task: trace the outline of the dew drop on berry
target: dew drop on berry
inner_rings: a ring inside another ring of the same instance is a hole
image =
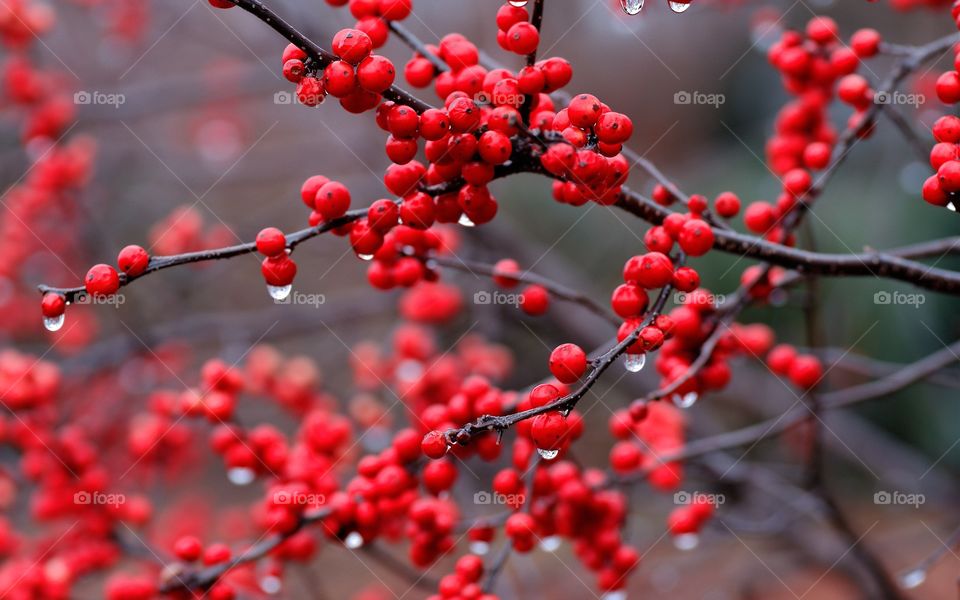
[[[671,10],[676,13],[682,13],[691,7],[691,2],[676,2],[671,0],[668,3]]]
[[[509,4],[515,7],[524,7],[528,2],[528,0],[509,0]]]
[[[474,541],[469,544],[469,549],[471,553],[480,556],[486,555],[490,551],[490,546],[487,542],[481,541]]]
[[[643,8],[644,0],[620,0],[623,10],[629,15],[635,15],[639,13]]]
[[[43,322],[45,329],[52,332],[57,331],[62,328],[65,321],[65,313],[63,313],[56,317],[44,317]]]
[[[646,363],[646,354],[626,354],[623,360],[625,369],[629,372],[634,373],[640,372],[644,367]]]
[[[699,535],[695,533],[687,533],[678,535],[673,538],[673,542],[676,548],[683,551],[687,551],[695,549],[699,544]]]
[[[554,552],[559,549],[562,543],[562,538],[559,536],[549,536],[542,539],[539,544],[540,549],[547,552]]]
[[[349,549],[357,549],[363,546],[364,540],[361,534],[355,531],[347,535],[344,541],[344,545]]]
[[[459,217],[458,224],[465,227],[474,227],[475,223],[464,213]]]
[[[278,577],[271,575],[267,575],[262,578],[259,583],[261,590],[268,595],[276,595],[282,590],[282,582]]]
[[[274,286],[268,284],[267,289],[268,293],[273,300],[281,301],[285,300],[289,296],[292,289],[292,283],[285,286]]]
[[[909,571],[900,577],[900,583],[903,588],[908,589],[915,589],[925,582],[927,575],[926,571],[921,568],[920,568]]]
[[[364,261],[369,261],[373,259],[374,255],[372,254],[357,254],[358,258]]]
[[[953,202],[951,202],[947,204],[946,208],[949,210],[953,212],[957,212],[957,208]]]
[[[615,590],[606,593],[601,596],[601,600],[626,600],[627,596],[626,592],[622,590]]]
[[[557,457],[559,453],[559,450],[550,450],[539,448],[538,447],[537,451],[540,456],[545,460],[551,460]]]
[[[674,394],[671,399],[676,407],[686,409],[692,407],[698,400],[698,394],[695,392],[691,392],[684,394]]]
[[[244,467],[235,467],[229,469],[227,472],[227,479],[233,484],[239,486],[246,486],[253,482],[255,478],[255,472],[251,469]]]

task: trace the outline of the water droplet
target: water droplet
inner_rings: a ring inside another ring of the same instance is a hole
[[[927,575],[926,570],[919,568],[908,572],[901,576],[900,581],[903,588],[908,589],[913,589],[918,587],[925,582]]]
[[[549,450],[538,448],[537,451],[540,456],[545,460],[551,460],[559,455],[559,450]]]
[[[228,470],[227,475],[228,480],[233,484],[239,486],[243,486],[248,485],[254,481],[256,475],[253,470],[245,467],[236,467]]]
[[[52,332],[57,331],[62,327],[65,321],[65,313],[63,313],[57,317],[43,317],[43,324],[45,329]]]
[[[344,541],[344,545],[349,549],[358,549],[364,544],[364,540],[361,534],[355,531],[347,535]]]
[[[476,555],[482,556],[487,554],[490,550],[490,546],[487,542],[481,541],[474,541],[469,543],[469,548],[470,552]]]
[[[697,392],[690,392],[682,395],[676,393],[671,398],[675,406],[679,408],[686,409],[692,407],[699,399]]]
[[[475,223],[464,213],[459,217],[458,224],[465,227],[474,227]]]
[[[623,10],[629,15],[635,15],[639,13],[642,9],[644,4],[644,0],[620,0]]]
[[[953,212],[957,212],[957,208],[953,202],[949,202],[947,206],[947,209]]]
[[[687,551],[695,549],[699,544],[699,535],[695,533],[687,533],[678,535],[673,538],[673,542],[676,548],[683,551]]]
[[[357,257],[364,261],[368,261],[372,260],[374,255],[372,254],[357,254]]]
[[[523,7],[527,4],[528,0],[509,0],[509,4],[516,7]]]
[[[548,552],[555,552],[561,546],[562,542],[562,538],[559,536],[549,536],[542,539],[539,544],[541,550]]]
[[[292,285],[280,286],[274,286],[268,284],[267,287],[268,294],[275,300],[280,301],[285,300],[289,295],[292,289]]]
[[[690,8],[691,2],[679,2],[670,0],[668,3],[671,10],[676,13],[682,13]]]
[[[601,600],[626,600],[627,596],[626,591],[622,590],[616,590],[605,593],[601,596]]]
[[[260,585],[262,591],[270,595],[278,594],[282,588],[282,582],[278,577],[271,575],[261,578]]]
[[[625,369],[629,372],[636,373],[642,370],[646,363],[646,354],[625,354],[623,360]]]

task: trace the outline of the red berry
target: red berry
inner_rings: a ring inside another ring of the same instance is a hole
[[[423,438],[421,444],[421,449],[428,458],[435,459],[439,459],[444,457],[449,449],[445,435],[439,431],[429,431]]]
[[[117,262],[120,269],[129,277],[135,277],[141,275],[146,269],[149,263],[149,256],[146,250],[140,246],[136,245],[128,245],[122,249],[118,256]]]
[[[324,69],[323,76],[323,82],[326,93],[337,98],[345,98],[355,91],[357,87],[357,77],[353,65],[345,61],[339,60],[331,63]]]
[[[177,539],[174,544],[173,553],[181,560],[191,562],[197,560],[201,556],[203,549],[202,545],[199,539],[193,536],[184,536]]]
[[[578,346],[574,344],[568,343],[559,346],[552,351],[549,361],[549,367],[551,372],[560,382],[569,384],[577,381],[582,376],[586,369],[587,359],[585,352]]]
[[[538,316],[544,314],[547,310],[549,303],[549,296],[547,290],[541,286],[533,284],[525,288],[520,297],[521,302],[520,307],[524,312],[532,316]]]
[[[723,192],[717,196],[714,202],[715,210],[720,217],[727,218],[734,218],[739,212],[741,204],[738,196],[732,192]]]
[[[357,79],[360,87],[370,92],[381,93],[390,87],[393,83],[396,75],[393,63],[384,56],[376,55],[372,55],[363,60],[359,65],[357,69]]]
[[[49,292],[44,294],[41,303],[42,315],[47,318],[57,318],[65,312],[66,304],[65,296],[55,293]]]
[[[862,58],[869,58],[874,56],[878,53],[880,44],[882,40],[880,33],[873,29],[865,28],[859,30],[854,33],[851,39],[851,47],[857,55]]]
[[[823,369],[819,360],[815,356],[807,355],[796,356],[791,365],[788,374],[789,378],[797,387],[808,389],[813,387],[819,382],[823,375]]]
[[[267,284],[272,286],[281,287],[289,285],[293,282],[297,271],[296,263],[285,253],[278,256],[268,257],[263,260],[261,267],[261,271]]]
[[[357,65],[371,53],[373,48],[373,43],[370,37],[365,33],[357,29],[342,29],[333,37],[332,48],[333,53],[341,59],[353,65]]]
[[[598,98],[590,94],[580,94],[572,99],[567,109],[571,124],[577,127],[584,129],[590,128],[596,124],[602,113],[602,105]]]
[[[520,268],[518,263],[512,259],[502,259],[494,265],[494,270],[496,274],[492,276],[493,281],[498,285],[504,288],[509,289],[515,287],[519,282],[519,280],[508,276],[508,274],[516,274],[520,273]]]
[[[351,202],[351,198],[349,190],[345,185],[337,181],[330,181],[322,186],[317,192],[314,203],[316,209],[322,216],[325,221],[330,221],[343,216],[349,208]]]
[[[119,277],[117,271],[111,266],[104,264],[97,264],[90,269],[86,275],[85,280],[85,288],[87,292],[93,295],[110,295],[116,293],[120,286]]]
[[[714,235],[709,225],[705,222],[699,219],[690,219],[683,227],[677,240],[682,250],[691,256],[701,256],[705,254],[712,248],[714,241]]]
[[[507,32],[507,43],[510,50],[518,54],[524,55],[532,53],[537,49],[540,39],[539,33],[536,27],[530,23],[525,21],[521,21],[512,25]]]
[[[535,416],[531,422],[530,431],[531,438],[538,449],[548,450],[556,450],[561,447],[569,429],[567,421],[562,415],[557,412],[549,412]]]
[[[631,257],[625,264],[623,275],[625,281],[635,283],[646,289],[654,289],[662,287],[670,283],[673,276],[673,265],[668,256],[658,252],[651,252],[643,255]]]
[[[644,313],[648,305],[649,299],[646,291],[638,285],[631,283],[626,283],[618,286],[614,291],[611,298],[611,305],[615,313],[624,319],[639,316]]]
[[[939,99],[946,104],[955,104],[960,102],[960,75],[955,71],[949,71],[942,74],[936,81],[936,92]]]
[[[286,239],[282,231],[273,227],[269,227],[260,231],[256,238],[256,246],[258,251],[265,256],[270,257],[277,256],[284,253],[286,249]]]

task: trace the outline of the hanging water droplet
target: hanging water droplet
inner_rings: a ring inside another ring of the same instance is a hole
[[[949,202],[947,206],[947,209],[953,212],[957,212],[957,208],[953,202]]]
[[[62,327],[65,321],[65,313],[63,313],[57,317],[43,317],[43,324],[45,329],[52,332],[57,331]]]
[[[253,470],[245,467],[236,467],[228,470],[227,475],[228,480],[233,484],[239,486],[243,486],[248,485],[254,481],[256,473]]]
[[[476,555],[482,556],[487,554],[490,550],[490,546],[487,542],[481,541],[474,541],[469,543],[469,548],[470,552]]]
[[[276,595],[282,590],[282,582],[278,577],[271,575],[263,577],[260,581],[260,586],[263,592],[270,595]]]
[[[900,581],[903,588],[908,589],[913,589],[918,587],[925,582],[927,575],[926,570],[919,568],[908,572],[901,576]]]
[[[626,600],[627,596],[626,591],[622,590],[616,590],[605,593],[601,596],[601,600]]]
[[[474,227],[475,223],[464,213],[459,217],[458,224],[465,227]]]
[[[670,0],[668,3],[671,10],[676,13],[682,13],[690,8],[691,2],[679,2]]]
[[[644,4],[644,0],[620,0],[623,10],[629,15],[635,15],[639,13],[642,9]]]
[[[545,460],[551,460],[559,455],[559,450],[550,450],[538,448],[537,451],[540,456]]]
[[[692,407],[699,399],[697,392],[690,392],[685,394],[674,394],[671,399],[676,407],[686,409]]]
[[[289,295],[292,289],[292,284],[284,286],[274,286],[268,284],[267,287],[268,294],[275,300],[280,301],[285,300]]]
[[[636,373],[640,371],[644,368],[646,361],[646,354],[626,354],[623,360],[625,369],[629,372]]]
[[[688,551],[696,548],[699,544],[699,535],[695,533],[688,533],[675,536],[673,539],[674,544],[677,549],[684,551]]]
[[[347,535],[344,541],[344,545],[349,549],[358,549],[364,544],[364,540],[361,534],[355,531]]]
[[[372,260],[374,255],[372,254],[357,254],[357,257],[364,261],[368,261]]]
[[[542,539],[539,544],[541,550],[548,552],[555,552],[561,546],[562,542],[562,538],[559,536],[549,536]]]
[[[509,4],[516,7],[523,7],[527,4],[528,0],[509,0]]]

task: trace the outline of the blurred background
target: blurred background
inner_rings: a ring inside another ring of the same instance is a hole
[[[81,250],[57,256],[42,247],[24,263],[29,283],[73,286],[91,263],[112,262],[119,248],[131,243],[176,251],[182,237],[222,246],[249,240],[265,225],[292,231],[306,226],[306,212],[298,196],[301,181],[314,173],[335,177],[349,186],[356,207],[384,197],[385,137],[369,115],[348,115],[332,100],[315,109],[275,102],[275,94],[291,88],[279,72],[283,39],[245,12],[214,10],[201,0],[121,1],[83,5],[57,1],[58,23],[34,51],[34,59],[63,72],[62,86],[82,92],[124,95],[118,105],[78,105],[71,136],[86,135],[96,141],[97,155],[91,182],[76,199],[77,222],[59,231]],[[615,0],[547,0],[540,56],[565,56],[575,69],[568,92],[590,91],[635,122],[631,147],[654,162],[687,193],[737,192],[744,201],[775,200],[781,186],[764,165],[764,146],[777,110],[789,99],[764,52],[784,28],[802,28],[815,13],[835,17],[845,38],[861,27],[876,27],[889,42],[919,45],[952,32],[944,10],[897,12],[884,2],[697,2],[683,15],[651,0],[639,16],[625,16]],[[154,364],[160,355],[194,376],[206,358],[240,361],[254,343],[269,343],[287,355],[305,355],[318,364],[325,389],[344,404],[350,397],[349,349],[365,340],[388,341],[396,324],[398,292],[374,292],[366,282],[365,269],[340,237],[322,236],[298,248],[297,291],[325,296],[322,306],[276,306],[266,294],[255,256],[163,272],[128,287],[123,305],[71,307],[63,332],[44,333],[35,303],[7,305],[3,319],[17,322],[3,344],[59,363],[67,376],[90,382],[119,366],[117,393],[135,403],[154,388],[171,385],[171,374]],[[960,407],[956,402],[960,371],[951,368],[939,380],[827,417],[828,481],[863,540],[899,576],[944,545],[957,523]],[[694,552],[681,552],[662,534],[673,499],[640,486],[634,493],[628,536],[645,554],[640,571],[631,579],[630,597],[729,598],[854,598],[858,565],[817,520],[781,516],[775,491],[725,506]],[[511,256],[530,269],[606,302],[626,258],[641,251],[645,224],[601,206],[574,208],[551,201],[549,182],[530,174],[493,183],[501,212],[490,226],[460,231],[459,256],[490,263]],[[890,247],[957,234],[956,222],[921,201],[918,190],[930,171],[887,120],[872,139],[858,144],[819,202],[801,239],[814,239],[820,252],[848,252]],[[819,299],[829,353],[826,386],[833,390],[869,380],[880,362],[907,363],[940,349],[960,334],[957,300],[926,292],[915,305],[878,305],[874,294],[914,291],[882,279],[822,280]],[[464,290],[465,313],[436,332],[444,349],[469,331],[512,349],[517,364],[502,387],[518,390],[548,375],[548,351],[563,341],[597,349],[614,334],[604,322],[576,306],[556,304],[544,318],[530,318],[511,307],[479,306],[469,299],[492,284],[468,274],[449,272],[443,278]],[[689,409],[691,439],[735,428],[778,414],[797,402],[794,393],[757,363],[739,361],[731,387]],[[568,547],[513,558],[500,584],[503,598],[590,598],[596,593]],[[403,23],[428,43],[453,30],[464,34],[497,60],[516,68],[520,60],[499,50],[494,38],[495,1],[415,0],[415,14]],[[354,554],[327,548],[283,593],[292,598],[345,598],[367,585],[390,587],[399,598],[406,588],[389,574],[373,574]],[[656,384],[652,368],[639,375],[605,377],[584,407],[588,426],[577,457],[586,464],[603,466],[611,443],[606,428],[610,407],[621,407]],[[337,30],[355,23],[347,11],[304,0],[277,0],[270,5],[324,47]],[[804,345],[803,293],[795,293],[776,307],[747,310],[742,320],[773,325],[779,341]],[[910,80],[910,90],[929,101],[899,108],[931,145],[928,125],[945,112],[931,89],[937,75],[952,63],[948,56]],[[185,493],[212,490],[236,507],[257,497],[257,490],[230,487],[217,460],[210,467],[185,490],[158,490],[157,501],[178,502]],[[753,447],[749,460],[787,480],[797,480],[802,447],[786,437]],[[7,188],[23,176],[31,161],[19,144],[18,123],[11,113],[0,129],[0,179]],[[696,263],[707,287],[719,294],[733,292],[748,261],[714,253]],[[950,549],[913,598],[955,597],[960,558]],[[876,505],[873,494],[886,490],[925,494],[921,507]],[[265,406],[241,403],[243,421],[275,420],[289,431],[295,423]],[[688,489],[716,489],[717,460],[691,469]],[[676,93],[719,94],[717,106],[677,104]],[[402,67],[411,52],[393,36],[383,52]],[[879,56],[863,73],[874,82],[885,77],[892,59]],[[629,185],[647,194],[653,182],[636,168]],[[850,109],[837,107],[832,122],[842,129]],[[739,488],[734,480],[718,488],[735,498]],[[960,269],[958,260],[944,257],[936,266]],[[434,577],[449,571],[449,560],[429,570]],[[436,103],[433,90],[417,90],[418,97]]]

